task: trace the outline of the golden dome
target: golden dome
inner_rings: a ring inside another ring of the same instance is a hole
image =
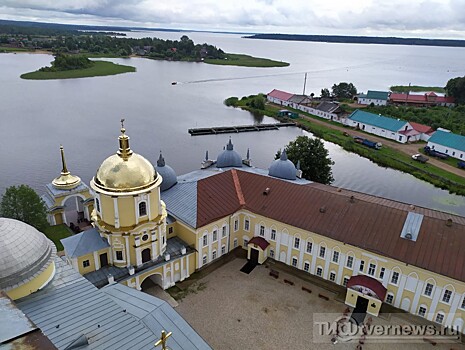
[[[63,146],[60,146],[61,157],[62,163],[62,170],[60,176],[59,176],[52,181],[53,186],[58,189],[62,189],[67,190],[72,189],[76,187],[81,183],[81,179],[77,176],[72,175],[68,170],[66,165]]]
[[[120,147],[117,153],[105,159],[98,169],[94,179],[95,186],[103,190],[113,192],[125,192],[142,190],[155,184],[158,179],[158,175],[153,165],[145,158],[138,154],[132,152],[129,146],[129,138],[126,134],[123,126],[121,130],[122,134],[119,138]]]

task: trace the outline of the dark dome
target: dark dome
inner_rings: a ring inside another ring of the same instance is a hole
[[[160,151],[160,155],[158,160],[157,163],[156,169],[157,173],[161,175],[163,180],[161,184],[160,189],[161,191],[165,191],[173,186],[177,183],[177,176],[174,170],[169,166],[165,164],[165,160]]]
[[[240,155],[235,151],[233,149],[233,145],[230,138],[228,145],[227,143],[226,149],[222,151],[223,152],[219,154],[217,158],[216,165],[217,168],[234,167],[242,167],[242,159]]]
[[[286,150],[283,150],[280,159],[273,161],[269,168],[269,175],[275,177],[290,180],[296,180],[296,168],[294,164],[287,158]]]

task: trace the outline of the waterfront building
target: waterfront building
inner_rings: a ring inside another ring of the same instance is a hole
[[[376,316],[383,311],[383,305],[388,304],[442,325],[458,327],[462,332],[465,315],[465,257],[461,249],[464,244],[465,218],[369,195],[310,182],[299,177],[299,169],[283,154],[271,164],[268,170],[260,169],[244,164],[233,149],[231,140],[215,161],[204,162],[202,169],[179,176],[169,188],[160,192],[161,176],[146,159],[139,155],[127,164],[135,154],[129,149],[129,140],[123,128],[118,153],[104,161],[90,183],[96,203],[93,215],[94,229],[63,240],[68,261],[85,277],[99,287],[116,282],[138,289],[142,289],[145,279],[151,279],[164,290],[236,249],[245,249],[250,261],[258,264],[270,259],[347,288],[345,303]],[[101,252],[107,253],[108,261],[102,265]],[[74,257],[73,249],[84,252]],[[84,250],[88,246],[94,247],[92,252]],[[140,209],[143,202],[147,211]]]
[[[409,122],[399,119],[387,117],[380,114],[375,114],[356,109],[346,120],[346,125],[362,130],[366,132],[402,143],[418,141],[420,138],[420,133],[411,126]]]
[[[448,131],[442,130],[437,130],[429,139],[427,145],[431,148],[435,150],[446,154],[454,158],[461,160],[465,160],[465,136],[459,135]]]
[[[367,90],[369,91],[365,94],[361,93],[362,94],[357,95],[357,100],[358,104],[367,105],[383,106],[388,104],[387,103],[389,98],[389,92],[379,91]]]
[[[284,106],[290,106],[291,104],[290,99],[295,95],[290,93],[275,89],[274,89],[269,93],[267,95],[267,100],[271,102],[272,103],[278,104]]]
[[[455,99],[452,97],[439,95],[433,92],[429,92],[422,94],[414,93],[408,92],[410,93],[391,93],[389,97],[389,104],[407,105],[421,107],[436,106],[440,106],[451,107],[455,106]]]

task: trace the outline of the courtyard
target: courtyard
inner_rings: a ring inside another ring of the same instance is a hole
[[[277,266],[258,265],[250,274],[240,272],[241,267],[246,263],[246,259],[236,258],[197,280],[183,291],[183,297],[176,309],[213,348],[221,350],[240,349],[356,349],[359,341],[332,344],[330,335],[320,336],[314,332],[314,320],[332,322],[347,309],[342,301],[341,296],[308,281],[303,280],[282,270]],[[373,343],[368,337],[362,349],[416,349],[465,349],[462,344],[455,343],[441,344],[437,341],[434,345],[420,338],[414,343]],[[373,325],[404,324],[411,324],[411,316],[404,314],[384,314],[379,317],[373,317]],[[270,277],[269,271],[278,267],[279,278]]]

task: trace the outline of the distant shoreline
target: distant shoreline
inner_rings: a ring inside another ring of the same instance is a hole
[[[389,37],[352,36],[330,35],[310,35],[288,34],[256,34],[249,36],[245,36],[242,38],[251,39],[276,40],[295,41],[320,42],[331,43],[369,44],[394,45],[406,45],[425,46],[448,47],[465,47],[465,40],[451,39],[433,39],[411,38]]]

